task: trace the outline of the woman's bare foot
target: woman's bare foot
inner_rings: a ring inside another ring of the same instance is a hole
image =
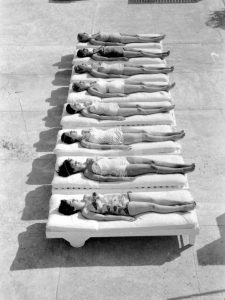
[[[176,141],[183,138],[185,136],[185,132],[181,132],[181,133],[175,135],[171,137],[171,139],[172,141]]]
[[[160,112],[163,113],[167,112],[175,108],[175,105],[170,105],[172,106],[160,108]]]
[[[168,91],[175,87],[176,83],[175,85],[175,81],[174,83],[167,85],[169,86],[165,89],[168,93]]]
[[[181,211],[186,212],[187,212],[194,209],[196,206],[196,202],[192,202],[194,203],[186,204],[181,206]]]

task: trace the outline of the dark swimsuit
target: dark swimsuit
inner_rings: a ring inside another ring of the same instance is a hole
[[[111,46],[107,46],[105,47],[101,47],[98,51],[98,53],[102,56],[110,58],[111,57],[124,57],[124,51],[123,47],[115,47]]]

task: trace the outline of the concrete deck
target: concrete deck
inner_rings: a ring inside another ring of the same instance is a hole
[[[191,4],[128,4],[128,0],[45,1],[35,0],[0,0],[0,56],[0,124],[2,129],[0,135],[0,166],[2,175],[0,181],[1,212],[0,247],[0,300],[26,300],[113,299],[148,299],[155,300],[196,299],[221,300],[225,298],[225,206],[224,202],[225,188],[224,180],[225,168],[225,96],[224,92],[225,60],[225,42],[224,19],[216,22],[208,16],[212,12],[225,10],[223,0],[206,0]],[[99,30],[127,32],[166,32],[165,48],[172,49],[168,62],[175,65],[174,79],[177,85],[173,92],[176,104],[176,115],[178,128],[186,130],[186,138],[182,141],[184,158],[188,162],[196,161],[196,171],[189,175],[190,186],[198,205],[198,214],[201,230],[194,247],[187,246],[182,248],[176,237],[116,238],[90,239],[82,249],[73,249],[64,240],[45,240],[45,230],[55,159],[52,153],[55,143],[63,106],[67,95],[72,55],[76,41],[76,34],[80,31],[95,32]]]

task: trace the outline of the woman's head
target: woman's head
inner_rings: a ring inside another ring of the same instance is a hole
[[[77,57],[82,58],[87,57],[91,57],[93,54],[94,53],[92,49],[86,48],[82,48],[84,49],[79,49],[77,52]]]
[[[90,70],[90,66],[86,64],[78,64],[80,65],[76,65],[74,68],[74,69],[76,73],[80,73],[80,74],[88,72]]]
[[[76,92],[79,92],[87,90],[90,86],[90,83],[89,82],[81,81],[76,81],[78,82],[74,82],[72,85],[72,90]]]
[[[76,103],[74,104],[67,104],[66,108],[66,112],[69,114],[73,114],[81,112],[83,108],[84,109],[86,107],[84,103]]]
[[[67,132],[64,132],[61,136],[61,141],[67,144],[73,144],[73,143],[81,141],[82,137],[82,135],[77,133],[76,131],[71,131]]]
[[[72,200],[61,200],[60,205],[58,209],[61,214],[67,215],[71,215],[79,211],[84,207],[85,203],[84,201],[80,201],[75,199],[70,199]]]
[[[84,33],[78,33],[77,38],[79,42],[87,42],[91,39],[91,35],[87,33],[83,32]]]
[[[83,164],[74,160],[70,159],[66,159],[59,168],[57,172],[59,176],[63,177],[67,177],[71,175],[75,174],[84,170],[85,168],[85,164]]]

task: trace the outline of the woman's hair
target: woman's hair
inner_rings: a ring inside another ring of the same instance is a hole
[[[69,114],[75,114],[76,112],[76,110],[72,108],[70,104],[67,104],[66,108],[66,112]]]
[[[79,49],[77,52],[77,57],[82,58],[87,57],[92,55],[84,48],[83,49]]]
[[[72,85],[72,90],[76,92],[80,92],[85,90],[85,88],[82,88],[80,84],[78,83],[80,82],[74,82]]]
[[[81,74],[86,72],[86,69],[84,65],[76,65],[74,68],[74,69],[76,73],[80,73]]]
[[[71,161],[70,159],[66,159],[59,168],[57,172],[59,176],[63,177],[67,177],[73,174],[75,174],[74,169],[71,165]]]
[[[60,207],[59,205],[58,211],[62,214],[67,215],[71,215],[77,212],[73,206],[72,207],[69,203],[68,204],[66,200],[61,200]]]
[[[89,38],[87,34],[83,33],[78,33],[77,38],[79,42],[85,42],[89,41],[90,38]]]
[[[73,138],[67,135],[68,134],[64,132],[61,136],[61,141],[65,143],[66,144],[72,144],[76,142],[76,139]]]

